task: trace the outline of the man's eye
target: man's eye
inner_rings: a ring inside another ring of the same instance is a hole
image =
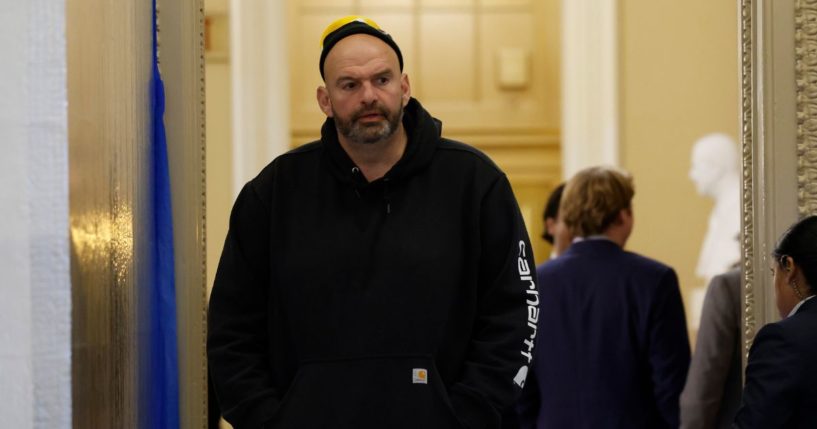
[[[386,84],[389,82],[389,78],[387,77],[382,77],[378,78],[378,83],[382,85]]]
[[[355,88],[357,84],[349,82],[351,83],[346,83],[342,85],[342,89],[346,90],[350,90]]]

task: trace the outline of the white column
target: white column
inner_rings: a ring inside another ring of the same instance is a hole
[[[230,12],[232,77],[233,81],[233,163],[234,191],[236,195],[244,184],[253,177],[276,156],[289,149],[290,137],[289,114],[289,61],[287,53],[287,13],[286,2],[262,0],[232,0]]]
[[[0,374],[0,413],[4,426],[14,428],[71,428],[70,302],[71,296],[68,232],[67,116],[64,0],[30,0],[25,2],[8,2],[0,15],[0,58],[4,59],[0,72],[0,171],[0,210],[3,220],[0,224],[0,291]]]
[[[563,118],[562,133],[563,173],[566,179],[584,167],[600,164],[619,165],[618,134],[618,79],[617,66],[618,47],[617,20],[617,0],[563,0],[562,5],[563,14],[562,77],[562,112]]]

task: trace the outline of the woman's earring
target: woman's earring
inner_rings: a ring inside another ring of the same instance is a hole
[[[797,286],[796,280],[792,280],[792,282],[790,283],[797,297],[801,300],[804,298],[802,294],[799,289],[798,284]]]

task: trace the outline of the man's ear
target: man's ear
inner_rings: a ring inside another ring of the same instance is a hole
[[[625,223],[629,218],[632,214],[629,208],[624,208],[626,209],[621,209],[618,213],[613,223],[617,225],[621,225]]]
[[[333,117],[333,113],[331,104],[331,100],[329,96],[327,88],[324,86],[320,86],[317,88],[316,95],[317,101],[321,110],[323,111],[326,116],[330,118]]]
[[[403,73],[401,76],[402,103],[404,108],[407,105],[411,97],[411,92],[409,79],[407,73]]]

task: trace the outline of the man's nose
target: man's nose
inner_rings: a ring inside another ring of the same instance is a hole
[[[376,91],[373,85],[369,82],[364,82],[362,85],[362,103],[366,104],[370,104],[376,101],[377,96]]]

